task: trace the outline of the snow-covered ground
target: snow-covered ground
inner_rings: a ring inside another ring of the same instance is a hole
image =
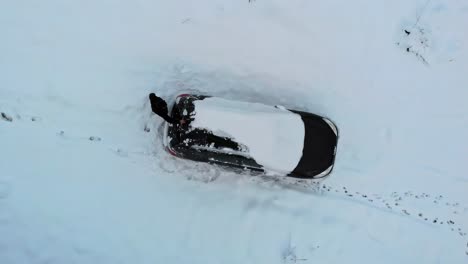
[[[468,0],[325,1],[297,0],[249,0],[149,1],[61,0],[27,1],[0,1],[0,215],[0,263],[269,263],[468,263],[468,74]],[[319,185],[304,186],[233,173],[208,165],[178,160],[163,151],[160,137],[162,121],[151,115],[147,97],[150,91],[169,99],[179,92],[193,90],[227,98],[281,105],[330,117],[341,131],[334,173]]]

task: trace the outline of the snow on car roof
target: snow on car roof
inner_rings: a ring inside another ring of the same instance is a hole
[[[258,163],[264,166],[265,170],[268,172],[288,173],[294,170],[301,158],[303,149],[305,131],[304,124],[300,116],[283,108],[279,108],[258,103],[239,102],[220,98],[209,97],[202,100],[194,100],[195,110],[194,120],[191,124],[193,128],[203,128],[209,130],[216,135],[223,136],[228,136],[235,141],[244,145],[248,148],[248,154]]]

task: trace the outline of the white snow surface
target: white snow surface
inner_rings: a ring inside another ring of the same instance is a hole
[[[220,98],[212,97],[194,101],[195,109],[194,120],[191,124],[193,128],[202,128],[212,132],[216,135],[228,137],[241,144],[247,147],[248,156],[254,159],[259,164],[263,165],[268,174],[275,174],[284,175],[293,171],[301,159],[304,143],[304,139],[305,131],[304,124],[300,116],[289,111],[262,104],[228,100]]]
[[[364,1],[258,0],[254,1],[202,0],[129,0],[0,1],[0,186],[0,264],[109,263],[271,264],[290,263],[468,263],[468,88],[468,2],[464,0],[384,0]],[[333,174],[318,185],[280,181],[273,177],[254,177],[236,174],[210,165],[177,159],[163,150],[161,137],[163,121],[151,113],[147,95],[152,92],[170,100],[185,91],[207,94],[223,98],[274,105],[316,113],[334,121],[341,132]]]

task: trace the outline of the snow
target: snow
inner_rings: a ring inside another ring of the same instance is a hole
[[[304,143],[304,139],[305,131],[304,124],[300,116],[289,111],[258,103],[253,103],[241,102],[212,97],[194,101],[195,109],[194,121],[191,124],[193,128],[200,128],[210,130],[216,135],[228,137],[241,144],[247,147],[247,151],[248,155],[262,165],[269,174],[279,174],[285,175],[293,171],[301,159]]]
[[[239,1],[209,0],[33,1],[0,1],[0,109],[8,118],[0,117],[0,263],[205,263],[305,263],[467,263],[468,190],[468,89],[468,2],[456,0],[337,1],[273,0]],[[237,174],[216,167],[174,158],[163,150],[161,137],[163,121],[151,114],[147,96],[151,91],[171,101],[185,90],[229,99],[283,106],[329,117],[338,127],[340,135],[335,166],[331,175],[317,187]]]

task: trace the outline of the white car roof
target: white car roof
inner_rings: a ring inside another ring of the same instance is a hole
[[[202,100],[194,100],[195,110],[194,120],[191,124],[193,128],[201,128],[206,129],[219,136],[228,137],[232,139],[236,142],[246,146],[248,155],[261,165],[264,166],[265,171],[272,173],[288,173],[294,170],[301,158],[303,149],[305,131],[304,124],[300,116],[282,107],[277,107],[256,103],[242,102],[213,97],[209,97]]]

